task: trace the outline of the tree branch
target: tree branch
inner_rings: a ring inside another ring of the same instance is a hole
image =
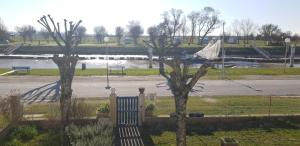
[[[192,90],[192,89],[198,81],[200,77],[204,76],[206,74],[207,70],[206,70],[209,65],[210,64],[206,63],[204,64],[203,64],[193,76],[189,83],[188,82],[187,89],[188,91]]]

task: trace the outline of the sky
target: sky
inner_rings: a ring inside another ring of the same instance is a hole
[[[141,24],[145,30],[150,26],[157,24],[161,21],[161,13],[171,9],[171,8],[182,9],[187,16],[192,11],[198,11],[207,6],[213,7],[221,13],[220,18],[226,22],[226,29],[230,26],[234,20],[250,19],[258,25],[269,23],[278,24],[283,31],[290,31],[300,34],[300,19],[297,15],[297,11],[300,7],[300,0],[0,0],[0,17],[9,30],[10,31],[15,31],[15,27],[29,24],[35,26],[38,30],[42,27],[37,21],[41,16],[49,14],[57,21],[63,22],[65,18],[72,21],[82,20],[84,22],[81,24],[87,28],[87,32],[92,34],[94,27],[103,25],[108,31],[109,34],[114,34],[115,26],[121,26],[125,28],[129,21],[134,20],[140,21]],[[216,34],[220,34],[221,30],[219,29],[214,32]]]

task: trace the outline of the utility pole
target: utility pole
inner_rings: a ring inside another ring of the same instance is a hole
[[[223,29],[222,44],[222,79],[225,79],[225,46],[224,48],[225,41],[225,37],[224,39],[225,35],[224,26],[225,26],[225,22],[223,22]]]
[[[106,38],[104,38],[106,49],[105,47],[106,51],[106,66],[107,80],[107,86],[104,88],[107,89],[107,90],[111,88],[109,85],[109,70],[108,67],[109,69],[108,64],[108,58],[109,60],[108,55],[107,49],[108,47],[107,48],[108,44],[107,46],[108,39]]]

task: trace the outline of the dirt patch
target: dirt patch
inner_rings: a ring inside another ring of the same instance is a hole
[[[217,101],[217,99],[213,98],[202,98],[203,101],[210,103],[216,103]]]

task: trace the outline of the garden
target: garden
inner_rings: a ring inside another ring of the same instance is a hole
[[[296,115],[300,113],[300,100],[295,97],[272,97],[272,108],[269,104],[269,97],[255,96],[221,96],[217,97],[190,97],[188,104],[188,113],[195,112],[203,112],[205,117],[193,118],[187,118],[187,145],[191,146],[195,145],[212,146],[219,145],[222,138],[232,138],[242,146],[259,145],[269,146],[276,145],[286,145],[295,146],[300,144],[299,137],[300,133],[299,117],[290,115]],[[6,100],[1,100],[1,105],[10,105],[8,106],[2,106],[1,111],[0,126],[2,138],[0,145],[7,146],[37,146],[41,145],[45,146],[62,145],[63,139],[67,136],[71,144],[77,146],[85,145],[89,146],[96,145],[115,145],[118,135],[110,120],[109,115],[110,109],[108,100],[88,99],[72,99],[71,110],[72,123],[67,127],[64,132],[61,131],[59,103],[42,103],[22,104],[16,100],[10,100],[11,97]],[[170,117],[170,113],[174,112],[175,108],[173,97],[160,97],[155,99],[146,99],[145,104],[146,119],[141,129],[142,138],[145,145],[156,145],[160,146],[171,145],[176,145],[175,126],[175,119]],[[23,118],[6,115],[4,111],[20,111],[22,114]],[[3,136],[3,132],[9,127],[9,131]],[[17,123],[11,119],[20,119]],[[43,115],[38,118],[32,115]],[[16,108],[19,103],[22,108]],[[274,116],[268,116],[269,111]]]

